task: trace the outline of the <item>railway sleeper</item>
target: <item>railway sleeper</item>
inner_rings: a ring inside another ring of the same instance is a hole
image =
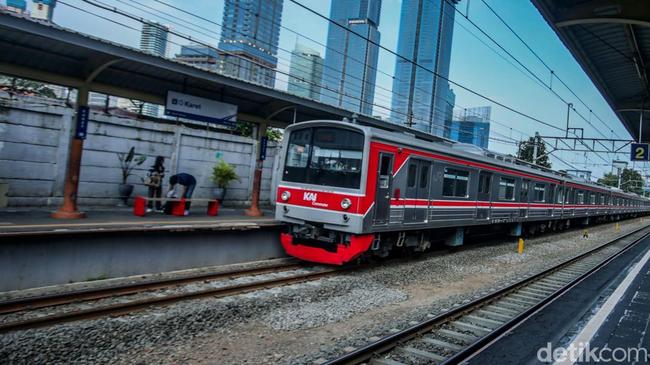
[[[434,353],[418,349],[410,346],[404,347],[399,347],[395,350],[402,352],[404,354],[417,357],[435,361],[437,362],[441,362],[445,360],[445,357],[439,355]]]
[[[476,341],[479,337],[469,335],[469,334],[458,332],[457,331],[444,328],[435,330],[435,334],[439,336],[444,338],[448,338],[452,340],[460,343],[466,345],[470,344]]]
[[[449,323],[454,327],[458,329],[479,335],[481,337],[488,333],[492,331],[490,328],[480,326],[460,320],[457,320]]]
[[[470,314],[465,316],[464,315],[463,319],[475,324],[479,325],[483,327],[489,328],[493,330],[501,326],[504,322],[505,321],[500,321],[484,317],[480,317],[476,315]]]

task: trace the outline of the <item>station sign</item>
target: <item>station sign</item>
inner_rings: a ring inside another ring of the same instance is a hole
[[[649,161],[650,159],[649,149],[649,145],[646,143],[631,143],[631,155],[630,157],[631,161]]]
[[[165,115],[184,118],[211,123],[225,125],[233,127],[236,125],[237,109],[237,105],[229,104],[195,96],[172,91],[168,91],[166,100],[165,111]]]
[[[84,140],[87,136],[87,129],[89,120],[89,116],[90,108],[87,106],[79,106],[77,111],[76,120],[75,134],[75,138]]]
[[[268,137],[265,136],[261,138],[260,145],[260,154],[259,159],[263,161],[266,159],[268,143]]]

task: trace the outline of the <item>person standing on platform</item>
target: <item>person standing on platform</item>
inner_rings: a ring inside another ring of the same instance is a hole
[[[174,191],[176,187],[176,185],[180,185],[182,189],[182,194],[178,194],[175,196],[185,199],[191,199],[194,190],[196,186],[196,179],[192,175],[185,173],[180,173],[170,177],[169,182],[170,186],[169,191],[170,193]],[[190,205],[191,207],[191,202],[186,202],[184,215],[189,215]]]
[[[160,199],[162,196],[162,185],[164,177],[165,170],[164,165],[164,156],[157,156],[154,165],[152,165],[145,180],[145,185],[149,186],[148,187],[148,197],[151,199],[159,199],[155,201],[156,210],[161,212],[162,208],[162,203]],[[147,212],[151,212],[153,208],[153,201],[149,199]]]

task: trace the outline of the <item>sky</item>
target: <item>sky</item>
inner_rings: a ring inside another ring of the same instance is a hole
[[[529,0],[485,0],[588,106],[586,107],[556,79],[551,82],[551,72],[492,14],[481,0],[461,0],[457,7],[454,28],[450,73],[450,80],[508,106],[561,129],[566,125],[567,105],[551,92],[548,86],[573,105],[593,126],[572,112],[570,118],[571,127],[585,128],[585,137],[616,138],[629,139],[629,135],[599,92],[556,35]],[[223,0],[91,0],[103,3],[137,16],[169,25],[174,31],[215,46],[218,44],[223,12]],[[139,43],[141,23],[108,11],[99,9],[81,0],[59,0],[55,11],[54,22],[67,28],[137,48]],[[490,149],[503,153],[516,154],[516,140],[522,140],[538,132],[542,135],[562,135],[562,132],[507,110],[456,85],[452,85],[458,109],[479,106],[492,106]],[[324,55],[328,25],[327,21],[286,0],[283,9],[279,49],[276,88],[286,90],[290,55],[297,42],[314,49]],[[610,171],[612,159],[629,159],[626,152],[618,156],[605,154],[562,152],[551,155],[553,167],[557,169],[588,169],[597,178]],[[395,56],[390,52],[380,50],[373,114],[386,116],[390,112],[380,106],[390,107],[392,79],[395,69]],[[399,29],[401,0],[383,0],[379,29],[382,47],[396,51]],[[329,15],[330,0],[298,0],[324,16]],[[541,79],[545,85],[538,82],[469,21],[473,22]],[[169,57],[179,52],[180,44],[191,43],[188,39],[171,36]],[[171,9],[165,3],[177,6],[198,17]]]

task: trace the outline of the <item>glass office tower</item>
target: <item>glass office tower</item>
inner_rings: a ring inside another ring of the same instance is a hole
[[[445,0],[403,0],[402,5],[398,44],[398,54],[404,58],[397,58],[394,75],[391,119],[394,123],[403,124],[439,136],[443,136],[445,121],[451,121],[455,96],[450,89],[448,81],[450,62],[456,0],[449,2]],[[422,67],[417,67],[414,62]],[[434,72],[441,76],[437,77]]]
[[[275,69],[277,65],[277,53],[280,31],[283,4],[283,0],[225,0],[220,43],[218,48],[223,51],[220,56],[219,72],[254,83],[272,87],[275,83]]]
[[[331,4],[330,19],[334,20],[337,24],[330,23],[328,31],[327,46],[323,70],[323,77],[321,97],[322,102],[340,107],[355,112],[368,115],[372,115],[377,65],[380,37],[378,29],[381,9],[381,0],[333,0]]]

